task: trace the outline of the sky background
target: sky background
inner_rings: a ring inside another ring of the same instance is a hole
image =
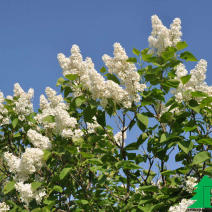
[[[39,104],[39,96],[44,92],[46,85],[56,89],[56,82],[58,78],[62,76],[62,71],[59,66],[57,60],[57,54],[61,52],[68,56],[70,55],[70,49],[73,44],[79,44],[84,58],[88,56],[94,61],[96,69],[99,70],[103,65],[101,58],[104,53],[112,55],[114,42],[120,42],[125,49],[129,56],[132,56],[132,50],[134,47],[141,50],[148,47],[147,39],[151,32],[151,16],[156,13],[162,21],[164,25],[169,26],[172,21],[175,17],[181,18],[182,26],[183,38],[189,45],[188,50],[192,52],[198,59],[205,58],[208,62],[207,83],[212,86],[212,56],[211,52],[212,46],[212,0],[180,0],[176,1],[168,0],[106,0],[108,1],[94,0],[87,1],[79,0],[75,1],[71,0],[21,0],[17,1],[11,0],[0,0],[0,70],[1,74],[0,81],[0,89],[5,95],[13,95],[13,85],[18,81],[25,91],[32,87],[35,91],[34,104],[36,109]],[[190,65],[195,67],[195,62]],[[135,134],[140,134],[137,130]]]

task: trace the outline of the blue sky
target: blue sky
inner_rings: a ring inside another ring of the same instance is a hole
[[[1,74],[0,81],[0,89],[6,95],[11,95],[13,90],[13,84],[19,82],[25,91],[31,87],[35,89],[34,103],[36,108],[39,103],[39,96],[44,92],[46,85],[56,89],[55,85],[58,78],[62,76],[62,72],[57,61],[57,54],[61,52],[70,56],[70,49],[73,44],[78,44],[84,57],[88,56],[92,58],[98,70],[102,67],[103,63],[101,58],[104,53],[112,55],[114,42],[120,42],[126,50],[129,55],[132,56],[132,48],[142,49],[148,47],[147,39],[151,31],[151,15],[157,14],[166,26],[169,26],[172,21],[175,17],[181,18],[182,24],[183,38],[189,45],[188,50],[192,52],[198,59],[205,58],[208,62],[207,83],[212,85],[212,73],[210,70],[212,66],[212,56],[211,52],[212,46],[212,27],[211,23],[212,19],[212,0],[197,1],[199,0],[180,0],[176,1],[166,0],[135,0],[131,1],[121,0],[106,0],[108,1],[94,0],[87,1],[80,0],[76,1],[70,0],[22,0],[18,1],[10,0],[1,0],[0,5],[0,69]]]

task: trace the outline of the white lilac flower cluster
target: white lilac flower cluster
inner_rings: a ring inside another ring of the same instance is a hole
[[[45,190],[41,189],[35,192],[33,192],[31,188],[31,184],[25,184],[24,182],[28,180],[30,175],[35,173],[42,168],[43,164],[43,154],[44,154],[43,150],[51,148],[51,143],[48,137],[42,135],[34,130],[30,129],[27,134],[29,141],[33,144],[34,148],[27,147],[23,153],[20,158],[16,156],[9,152],[4,152],[4,159],[7,163],[10,172],[14,174],[15,186],[16,190],[20,192],[21,199],[27,206],[31,200],[34,199],[39,203],[45,194]],[[8,99],[13,100],[15,105],[13,109],[16,113],[21,121],[25,120],[26,116],[30,115],[33,111],[33,106],[31,100],[34,94],[34,90],[30,88],[26,94],[17,82],[14,86],[14,97],[8,97]],[[4,99],[2,92],[0,95],[0,107],[3,105]]]
[[[176,79],[180,81],[180,83],[177,89],[173,90],[173,94],[175,95],[176,101],[180,103],[180,102],[185,101],[189,101],[192,97],[191,93],[196,91],[200,91],[205,93],[209,95],[210,96],[212,96],[212,86],[208,86],[206,82],[205,81],[206,77],[207,65],[207,61],[206,61],[203,59],[201,59],[198,63],[193,70],[190,71],[191,78],[190,79],[186,84],[183,84],[180,79],[181,79],[181,77],[187,76],[188,72],[183,64],[179,64],[176,68]],[[200,100],[203,98],[196,98],[196,100]]]
[[[34,173],[38,170],[40,170],[43,165],[42,159],[43,157],[43,152],[41,149],[37,148],[26,148],[26,149],[21,158],[19,158],[8,152],[4,152],[4,158],[7,163],[9,167],[10,172],[14,173],[15,175],[14,179],[16,182],[15,187],[18,192],[20,192],[21,199],[27,206],[32,199],[36,199],[37,203],[39,204],[42,198],[45,194],[45,190],[43,189],[38,190],[34,193],[31,188],[31,184],[27,184],[23,182],[27,180],[28,180],[29,176],[30,175]]]
[[[24,202],[28,205],[30,201],[32,201],[34,198],[39,205],[42,200],[42,199],[46,194],[47,193],[43,190],[32,191],[31,184],[27,183],[24,184],[23,182],[19,182],[15,184],[15,186],[16,190],[20,193],[20,197],[23,202]]]
[[[56,91],[49,87],[45,89],[48,100],[46,99],[44,95],[40,95],[40,103],[41,113],[37,114],[35,118],[38,122],[40,124],[46,129],[52,129],[54,133],[59,134],[64,137],[66,138],[75,137],[75,138],[80,137],[84,134],[83,133],[80,129],[75,129],[77,126],[77,121],[74,117],[70,117],[69,113],[67,112],[68,106],[63,101],[63,97],[60,95],[56,95]],[[53,116],[55,121],[51,122],[45,121],[45,118],[49,116]]]
[[[188,176],[187,178],[186,185],[184,189],[190,193],[192,193],[195,188],[195,187],[197,184],[197,178],[192,177]]]
[[[130,63],[125,61],[129,58],[128,57],[124,49],[120,44],[121,43],[115,43],[114,46],[114,57],[112,58],[109,56],[105,54],[102,58],[105,64],[108,68],[108,72],[112,74],[116,74],[121,81],[121,84],[126,87],[125,88],[129,96],[131,101],[139,102],[140,98],[138,92],[143,92],[146,87],[146,85],[144,84],[140,84],[140,76],[136,70],[137,70],[135,64]]]
[[[7,99],[14,101],[14,105],[15,104],[13,109],[16,114],[18,115],[18,119],[23,122],[26,118],[26,116],[30,115],[33,111],[33,105],[31,102],[32,99],[34,95],[34,91],[31,87],[26,94],[23,90],[19,84],[15,82],[14,87],[14,97],[10,96],[7,97]],[[8,116],[8,111],[4,106],[4,96],[2,92],[0,92],[0,126],[2,126],[10,123],[9,120],[10,120]]]
[[[196,201],[194,200],[182,199],[180,203],[178,205],[172,206],[169,208],[169,212],[186,212],[186,211],[190,205],[191,205]]]
[[[152,22],[152,30],[151,34],[148,39],[150,49],[149,53],[160,55],[167,47],[174,47],[180,41],[181,41],[182,32],[181,31],[181,21],[179,18],[175,18],[170,26],[170,29],[169,29],[163,25],[162,21],[159,19],[157,15],[153,15],[151,18]]]
[[[120,131],[116,133],[114,137],[115,142],[120,146],[122,145],[122,131]],[[124,141],[127,137],[127,135],[126,130],[123,135],[123,136]],[[126,129],[125,127],[124,130]]]
[[[8,124],[9,124],[9,119],[7,115],[8,115],[8,110],[5,108],[3,102],[4,104],[4,95],[1,91],[0,93],[0,126],[2,126]]]
[[[50,149],[51,147],[51,143],[48,137],[42,135],[34,130],[30,129],[29,131],[28,129],[27,135],[31,143],[36,147],[42,149]]]
[[[95,116],[91,119],[93,119],[93,123],[86,122],[87,128],[87,130],[88,134],[95,133],[95,129],[101,126],[97,123],[96,117]]]
[[[25,152],[22,154],[21,158],[19,158],[15,156],[11,153],[7,152],[4,153],[4,158],[7,163],[9,167],[10,172],[14,173],[15,175],[15,180],[18,181],[26,181],[29,177],[29,175],[35,173],[37,169],[38,170],[43,166],[42,159],[43,155],[43,151],[41,149],[37,148],[26,148]]]
[[[27,93],[25,93],[21,87],[17,82],[14,86],[14,97],[19,97],[17,101],[15,101],[15,107],[14,109],[15,111],[18,115],[19,120],[23,121],[24,119],[25,121],[25,117],[29,115],[29,114],[33,112],[33,104],[31,102],[32,97],[33,99],[34,94],[34,90],[31,88],[29,89]]]
[[[1,202],[3,203],[0,203],[0,212],[5,212],[10,210],[10,208],[5,202]]]
[[[117,42],[114,46],[114,57],[113,59],[108,56],[104,55],[103,59],[108,66],[111,72],[115,73],[119,76],[121,80],[123,85],[125,85],[126,89],[124,89],[119,85],[111,80],[105,80],[103,76],[96,71],[93,63],[90,57],[83,60],[79,47],[77,45],[73,45],[71,49],[71,55],[68,59],[62,53],[58,54],[58,60],[60,65],[63,70],[63,75],[65,76],[69,74],[76,74],[79,76],[79,80],[83,87],[89,91],[92,95],[93,100],[100,99],[102,107],[107,107],[108,99],[112,99],[117,103],[121,103],[127,108],[131,107],[132,100],[139,101],[139,97],[137,94],[138,91],[143,91],[146,85],[139,84],[140,76],[135,72],[135,68],[133,65],[126,62],[127,56],[124,50]],[[76,89],[76,85],[78,85],[78,81],[69,84],[74,91],[74,96],[77,96],[81,94],[80,90]]]

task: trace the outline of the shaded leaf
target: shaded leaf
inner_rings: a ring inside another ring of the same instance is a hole
[[[148,126],[148,116],[146,116],[142,114],[136,114],[137,120],[139,120],[145,127],[146,129]]]
[[[192,163],[193,165],[198,164],[200,164],[207,160],[211,158],[209,152],[205,151],[204,151],[202,152],[201,152],[194,156]]]
[[[103,73],[107,72],[106,68],[104,67],[103,66],[100,70],[101,73]]]
[[[72,81],[77,79],[78,77],[78,75],[76,74],[69,74],[65,76],[66,78]]]
[[[183,84],[185,84],[190,80],[191,76],[192,75],[188,75],[184,76],[180,78]]]
[[[64,168],[60,173],[59,177],[61,181],[62,180],[63,180],[68,174],[71,170],[71,168]]]
[[[133,57],[129,57],[126,61],[132,63],[137,63],[137,59]]]
[[[187,51],[184,52],[180,54],[180,58],[185,60],[188,61],[197,61],[196,57],[191,53]]]
[[[18,118],[16,118],[12,121],[12,125],[14,129],[17,125],[18,123]]]
[[[37,189],[41,187],[42,183],[40,182],[32,182],[31,185],[32,191],[36,191]]]
[[[179,51],[186,48],[188,46],[186,42],[185,41],[181,41],[177,43],[176,46],[177,50]]]
[[[52,190],[62,193],[63,191],[62,187],[57,185],[55,185]]]
[[[56,121],[55,120],[54,116],[50,115],[47,116],[42,119],[43,123],[44,122],[52,123]]]
[[[62,85],[64,82],[65,81],[64,78],[60,77],[57,81],[56,86]]]
[[[139,56],[141,52],[135,48],[134,47],[132,51],[135,55]]]
[[[192,150],[193,146],[193,144],[191,140],[187,141],[183,141],[185,140],[178,142],[178,145],[180,148],[181,149],[187,154],[188,154],[188,152]]]
[[[104,75],[106,76],[108,80],[112,80],[114,82],[118,84],[120,84],[120,82],[118,78],[113,74],[108,73]]]
[[[4,186],[3,191],[4,194],[7,194],[15,189],[15,181],[8,181],[10,182],[6,182],[8,183]]]

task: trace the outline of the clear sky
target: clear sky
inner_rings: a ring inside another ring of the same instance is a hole
[[[182,26],[183,38],[189,45],[188,50],[192,52],[198,59],[205,58],[208,62],[207,82],[212,86],[212,56],[211,52],[212,46],[212,0],[179,0],[175,1],[171,0],[108,0],[106,1],[98,0],[21,0],[17,1],[13,0],[0,0],[0,70],[1,74],[0,81],[0,89],[6,95],[13,95],[13,84],[19,82],[22,87],[27,90],[31,87],[35,89],[35,94],[34,103],[37,108],[40,94],[44,93],[45,87],[49,86],[56,89],[55,85],[58,78],[62,76],[62,72],[57,61],[57,54],[61,52],[67,56],[70,55],[70,49],[73,44],[78,44],[84,57],[88,56],[92,58],[98,70],[102,67],[103,63],[101,58],[104,53],[112,55],[114,42],[120,42],[126,50],[128,54],[132,56],[132,48],[142,49],[148,47],[147,39],[151,31],[151,15],[157,14],[166,26],[169,26],[172,21],[175,17],[181,18]]]

